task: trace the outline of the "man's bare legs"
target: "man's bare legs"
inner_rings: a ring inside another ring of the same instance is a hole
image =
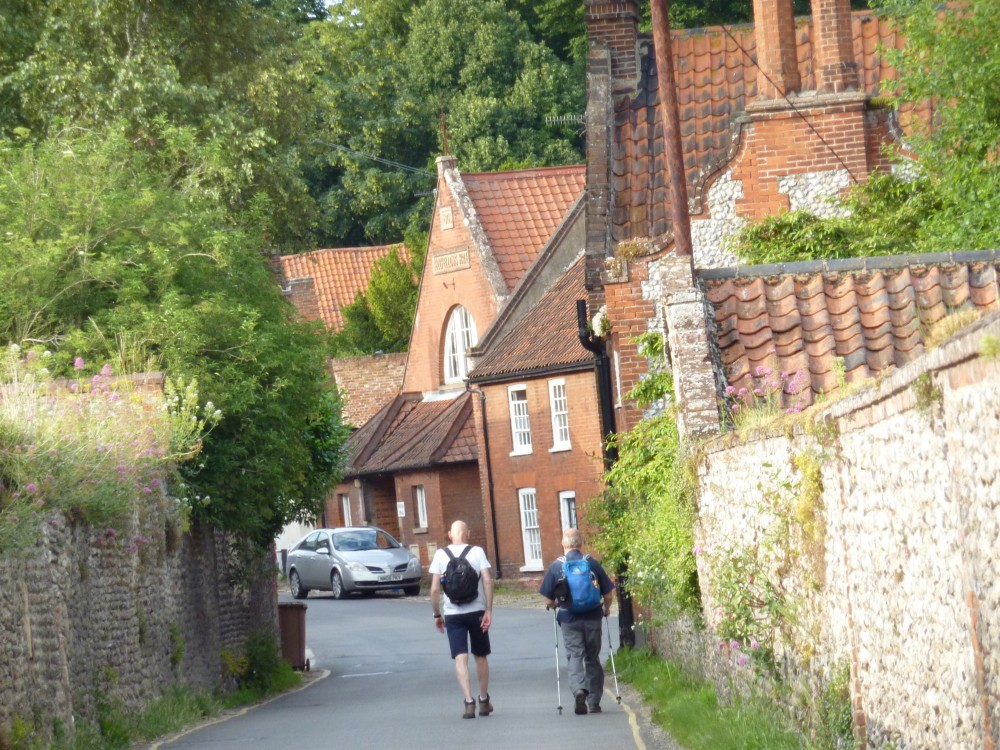
[[[455,666],[456,676],[464,695],[465,702],[469,703],[473,701],[470,678],[468,659],[468,653],[458,654],[455,658]],[[477,657],[477,669],[478,667],[478,661],[479,657]]]
[[[480,697],[487,697],[490,672],[488,660],[486,656],[475,656],[476,667],[476,671]]]
[[[466,703],[474,700],[471,688],[471,683],[469,667],[469,657],[467,653],[456,655],[455,664],[456,677],[461,687]],[[475,656],[476,674],[479,690],[479,696],[488,696],[488,688],[490,672],[487,656]]]

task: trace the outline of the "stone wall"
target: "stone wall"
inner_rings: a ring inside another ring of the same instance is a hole
[[[172,520],[147,518],[138,546],[133,532],[126,537],[53,519],[33,554],[17,559],[0,561],[0,734],[16,721],[33,723],[40,736],[49,736],[55,727],[70,728],[77,718],[95,719],[99,698],[136,711],[178,682],[200,689],[224,688],[223,651],[240,654],[247,635],[257,629],[277,630],[277,599],[273,574],[239,589],[229,583],[234,572],[226,536],[197,527],[182,533]]]
[[[906,367],[834,403],[818,409],[813,421],[740,439],[731,434],[706,442],[700,472],[699,524],[695,535],[702,554],[700,569],[705,617],[710,626],[718,625],[720,613],[713,598],[712,551],[733,543],[746,549],[759,547],[777,521],[774,498],[784,496],[797,520],[789,525],[784,554],[772,555],[772,576],[794,606],[790,624],[774,641],[779,664],[801,697],[816,699],[824,679],[840,664],[849,664],[856,731],[871,747],[916,748],[996,747],[1000,725],[1000,586],[996,540],[1000,533],[1000,363],[995,353],[1000,337],[1000,314],[991,314]],[[720,649],[719,638],[674,625],[653,634],[659,649],[685,659],[724,689],[754,675],[728,646]],[[811,455],[821,468],[822,490],[812,501],[818,532],[811,550],[802,531],[803,497],[802,455]]]

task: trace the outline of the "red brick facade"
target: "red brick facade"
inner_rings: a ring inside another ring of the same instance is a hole
[[[595,373],[589,369],[584,371],[505,383],[489,384],[482,387],[483,398],[476,400],[477,429],[489,439],[480,441],[480,467],[490,556],[498,558],[496,563],[504,577],[533,576],[562,552],[560,543],[563,525],[560,492],[574,492],[578,524],[584,524],[586,503],[602,492],[601,477],[603,470]],[[515,455],[508,395],[510,386],[523,386],[526,390],[532,445],[531,453]],[[519,491],[533,488],[537,505],[539,537],[541,544],[541,564],[527,564]],[[562,380],[566,391],[570,437],[570,449],[553,450],[553,432],[549,385],[552,380]],[[486,430],[482,428],[485,416]]]

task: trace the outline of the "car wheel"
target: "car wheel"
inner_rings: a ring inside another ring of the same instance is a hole
[[[419,595],[420,591],[420,584],[409,586],[404,587],[404,595],[410,597]]]
[[[289,585],[292,596],[296,599],[305,599],[309,593],[309,589],[302,586],[299,575],[294,569],[289,575]]]
[[[344,599],[348,593],[344,587],[341,575],[338,571],[334,570],[331,575],[331,591],[334,599]]]

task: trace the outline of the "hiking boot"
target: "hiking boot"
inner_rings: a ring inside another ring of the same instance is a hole
[[[485,699],[481,698],[479,700],[479,716],[487,716],[493,712],[493,707],[490,701],[488,693]]]
[[[464,710],[463,719],[474,719],[476,715],[476,704],[475,700],[464,703]]]
[[[586,702],[587,693],[583,690],[579,690],[574,693],[575,701],[574,713],[578,715],[583,715],[587,714],[588,710]]]
[[[601,713],[603,708],[598,704],[590,704],[588,707],[588,713]]]

